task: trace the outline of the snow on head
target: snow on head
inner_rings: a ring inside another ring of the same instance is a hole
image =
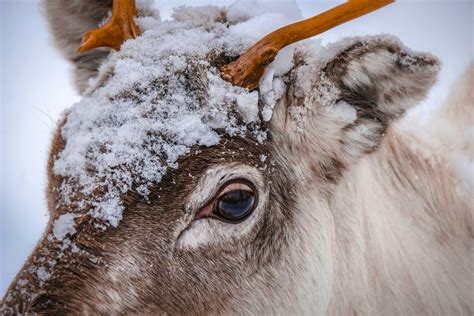
[[[212,146],[218,144],[222,135],[241,136],[252,134],[259,141],[265,140],[265,132],[261,127],[258,107],[259,93],[233,86],[220,78],[219,67],[223,60],[237,57],[253,43],[254,39],[243,36],[232,30],[225,19],[226,12],[219,8],[210,6],[200,8],[181,7],[174,12],[173,21],[159,22],[158,18],[154,21],[149,17],[138,21],[144,32],[139,38],[124,43],[120,51],[113,53],[101,68],[98,77],[91,80],[86,96],[69,110],[61,132],[66,144],[54,163],[54,172],[65,179],[62,187],[63,203],[73,212],[88,210],[94,217],[107,221],[112,226],[117,226],[122,217],[123,208],[120,195],[133,189],[146,198],[151,184],[159,182],[169,168],[178,168],[177,159],[190,152],[192,146]],[[72,232],[69,218],[61,218],[54,234],[58,238]],[[81,196],[81,201],[71,201],[70,196]]]
[[[274,105],[286,94],[288,79],[287,74],[293,67],[293,94],[300,97],[312,97],[312,90],[317,90],[316,100],[322,105],[330,107],[341,121],[349,123],[357,119],[357,113],[349,103],[336,103],[339,92],[336,87],[322,72],[323,66],[339,53],[362,38],[347,39],[326,48],[316,41],[293,44],[281,50],[273,63],[267,66],[259,86],[259,92],[250,92],[221,79],[219,69],[224,64],[234,60],[266,33],[300,18],[301,14],[294,1],[240,0],[227,9],[211,6],[197,8],[181,7],[174,11],[173,20],[161,22],[159,17],[139,18],[138,22],[144,32],[139,38],[123,43],[120,51],[112,53],[100,69],[97,77],[91,80],[85,97],[69,110],[61,131],[66,144],[64,149],[59,153],[54,165],[54,173],[65,178],[61,190],[64,206],[71,212],[89,212],[93,217],[101,219],[116,227],[122,218],[123,206],[120,195],[133,190],[147,198],[152,184],[159,183],[166,172],[178,168],[178,158],[190,153],[193,147],[217,145],[223,135],[246,137],[250,135],[260,143],[266,140],[265,122],[271,119]],[[290,116],[296,120],[298,128],[304,128],[303,119],[307,112],[305,106],[293,106],[288,109]],[[306,62],[295,68],[295,50]],[[270,25],[270,29],[261,34],[261,30]]]
[[[67,213],[60,216],[59,217],[54,223],[53,230],[53,234],[56,239],[62,239],[68,234],[74,234],[76,231],[74,227],[74,217],[71,213]]]

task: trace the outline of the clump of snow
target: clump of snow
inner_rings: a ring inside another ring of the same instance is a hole
[[[244,52],[256,40],[246,35],[248,30],[259,25],[267,25],[272,18],[267,14],[270,1],[256,1],[266,5],[259,14],[256,10],[251,16],[241,8],[244,2],[237,2],[226,14],[234,17],[229,23],[223,23],[223,9],[212,6],[197,8],[181,7],[175,10],[172,21],[160,22],[159,18],[146,17],[137,20],[144,32],[139,38],[125,42],[119,52],[113,53],[101,68],[98,77],[91,80],[86,96],[68,111],[66,122],[62,129],[62,136],[66,141],[66,146],[59,154],[54,165],[54,173],[65,178],[61,191],[64,203],[74,212],[86,210],[95,217],[106,221],[115,228],[122,218],[123,206],[119,196],[133,189],[146,198],[152,184],[160,182],[163,175],[170,169],[178,168],[178,158],[191,152],[193,146],[212,146],[218,144],[223,134],[233,136],[253,134],[255,139],[261,142],[265,141],[266,135],[259,118],[259,94],[230,84],[220,78],[218,65],[213,62],[221,56],[235,57]],[[55,238],[60,239],[74,232],[74,215],[66,214],[56,220],[53,232]],[[267,111],[284,91],[281,79],[272,77],[283,72],[273,68],[271,84],[267,84]],[[286,23],[288,19],[281,21],[280,17],[288,7],[280,2],[280,12],[273,10],[273,22]],[[297,19],[300,15],[298,10],[292,10],[290,19]],[[70,200],[70,196],[81,196],[81,201]],[[282,66],[291,67],[291,62],[281,62]],[[265,113],[267,121],[272,113]]]
[[[71,247],[71,251],[72,253],[76,253],[80,251],[79,247],[76,247],[78,246],[74,243],[72,243]]]
[[[300,19],[302,18],[302,14],[295,0],[241,0],[233,3],[227,10],[227,17],[230,22],[245,22],[253,18],[258,18],[270,14],[279,14],[284,21],[279,23],[285,23]],[[272,21],[272,23],[278,23],[278,21]]]
[[[36,272],[37,277],[39,284],[40,287],[43,287],[44,283],[49,279],[50,275],[50,273],[46,271],[47,270],[43,267],[39,267]]]
[[[266,69],[266,75],[261,78],[260,85],[259,84],[261,97],[263,101],[264,107],[262,110],[262,117],[265,122],[270,121],[273,113],[273,109],[276,103],[284,94],[286,90],[286,85],[280,77],[275,76],[275,69]]]
[[[25,279],[19,279],[17,282],[17,283],[20,287],[25,285],[29,282]]]
[[[279,28],[297,21],[303,18],[302,14],[295,0],[240,0],[231,5],[227,12],[227,17],[230,23],[229,30],[232,35],[252,39],[255,41],[272,32]],[[282,49],[276,57],[273,63],[266,67],[265,73],[260,82],[260,97],[262,98],[264,106],[262,113],[263,120],[268,121],[271,119],[273,108],[277,100],[283,96],[286,90],[285,85],[281,78],[293,67],[293,56],[295,49],[299,44],[294,44]]]
[[[256,92],[245,94],[237,94],[236,99],[237,106],[243,117],[244,121],[249,122],[256,122],[259,120],[258,115],[258,93]]]
[[[223,9],[219,7],[211,5],[196,7],[182,6],[175,8],[172,14],[173,19],[178,22],[191,23],[192,25],[199,26],[209,29],[212,29],[215,22],[223,18]]]
[[[357,118],[357,113],[354,107],[343,101],[340,101],[335,104],[333,111],[335,113],[336,117],[340,119],[344,122],[349,124],[354,122]]]
[[[76,232],[75,227],[74,219],[74,215],[70,213],[67,213],[60,216],[59,217],[54,223],[53,228],[53,234],[56,239],[61,240],[68,234],[72,235]]]

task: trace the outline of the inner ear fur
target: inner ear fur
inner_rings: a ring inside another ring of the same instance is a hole
[[[291,157],[291,161],[301,160],[301,164],[309,164],[316,174],[331,182],[337,182],[343,170],[365,155],[377,149],[386,134],[389,123],[399,117],[409,108],[425,97],[431,86],[435,83],[439,69],[439,61],[431,55],[412,51],[402,45],[397,39],[386,36],[377,37],[347,39],[335,44],[326,51],[302,52],[299,56],[295,56],[295,66],[288,76],[288,90],[279,105],[275,106],[269,129],[271,138],[279,152],[283,150],[282,156]],[[293,144],[288,149],[284,146],[288,143]]]
[[[427,94],[432,85],[436,82],[440,66],[439,60],[430,54],[415,52],[403,46],[396,38],[388,37],[370,37],[356,41],[349,47],[345,49],[326,65],[324,71],[328,78],[336,84],[340,91],[340,99],[355,108],[359,117],[367,120],[378,121],[385,127],[391,121],[403,115],[405,111],[423,99]]]

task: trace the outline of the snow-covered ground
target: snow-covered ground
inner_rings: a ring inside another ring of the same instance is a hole
[[[53,48],[37,1],[1,0],[0,99],[1,108],[0,117],[0,256],[0,297],[39,238],[47,220],[47,214],[44,195],[46,159],[51,135],[61,111],[79,100],[71,85],[69,67]],[[466,67],[473,57],[474,0],[437,0],[399,0],[396,4],[330,31],[321,36],[323,43],[329,43],[345,36],[388,33],[398,36],[408,47],[422,51],[428,51],[439,57],[444,63],[439,82],[431,92],[429,98],[410,114],[411,118],[421,119],[446,97],[450,86]],[[164,18],[170,17],[172,7],[184,4],[191,5],[213,4],[229,5],[235,0],[158,0],[156,4]],[[304,17],[308,17],[343,2],[337,1],[296,0]],[[300,14],[294,10],[294,0],[265,0],[272,10],[284,11],[293,18]],[[254,0],[244,0],[245,4],[242,9],[250,8],[255,11]]]

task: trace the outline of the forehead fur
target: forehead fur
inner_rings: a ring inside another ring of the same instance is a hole
[[[224,135],[245,137],[249,136],[261,143],[266,137],[261,125],[258,110],[258,93],[235,87],[220,78],[218,67],[241,52],[247,44],[245,40],[232,37],[218,10],[188,10],[173,21],[153,24],[136,40],[125,43],[119,52],[112,54],[99,72],[99,76],[92,82],[87,96],[71,108],[61,132],[66,146],[59,152],[53,168],[56,175],[65,178],[61,188],[66,206],[71,207],[68,198],[79,193],[84,199],[75,205],[77,212],[92,208],[92,215],[106,220],[113,226],[117,226],[124,208],[119,195],[134,189],[146,198],[153,183],[159,183],[167,170],[179,168],[178,158],[191,152],[193,146],[209,147],[218,144]]]

